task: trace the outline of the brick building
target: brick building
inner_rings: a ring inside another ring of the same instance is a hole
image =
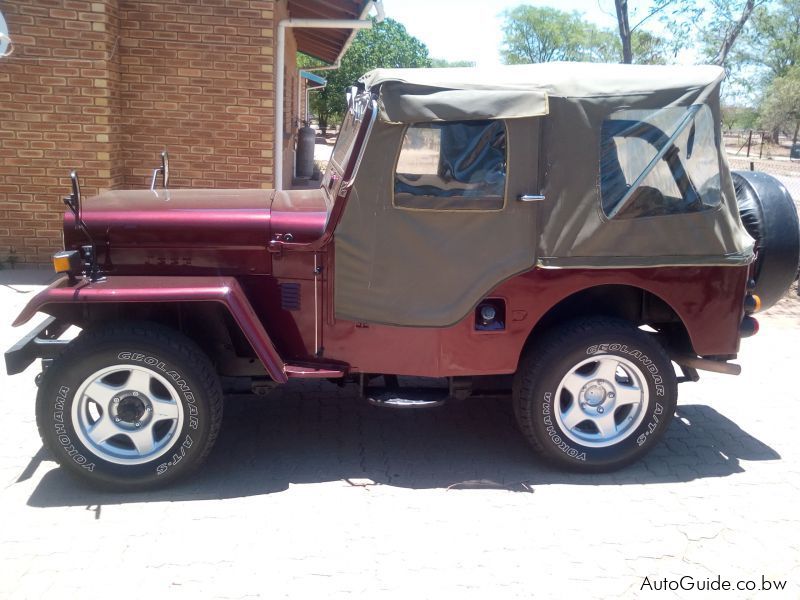
[[[291,183],[294,145],[304,94],[295,59],[297,50],[333,64],[347,48],[357,26],[337,28],[315,20],[363,20],[372,3],[368,0],[163,0],[148,2],[129,0],[5,0],[0,3],[14,46],[13,54],[0,59],[0,262],[45,263],[61,244],[62,197],[68,193],[70,168],[78,170],[85,195],[108,189],[146,187],[161,150],[168,147],[171,160],[171,187],[241,188],[275,187],[275,153],[279,146],[283,156],[283,181]],[[276,94],[281,86],[275,77],[279,37],[285,34],[285,54],[282,144],[276,144]]]

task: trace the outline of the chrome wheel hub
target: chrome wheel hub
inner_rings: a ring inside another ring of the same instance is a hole
[[[556,393],[557,402],[554,413],[557,421],[565,435],[573,441],[582,445],[592,447],[606,447],[618,443],[628,437],[641,423],[650,400],[643,371],[631,361],[614,355],[599,355],[582,361],[575,366],[562,378]]]
[[[78,388],[71,410],[73,426],[82,443],[98,457],[117,464],[134,465],[151,461],[164,454],[171,446],[184,421],[184,411],[177,391],[169,381],[158,373],[137,365],[115,365],[93,373]]]

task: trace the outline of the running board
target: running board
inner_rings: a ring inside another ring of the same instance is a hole
[[[440,388],[379,388],[371,389],[367,388],[364,392],[364,396],[371,405],[380,407],[400,409],[423,409],[439,407],[445,404],[449,396],[448,390]]]

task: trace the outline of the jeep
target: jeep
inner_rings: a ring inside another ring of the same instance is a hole
[[[777,302],[797,276],[800,242],[797,213],[787,189],[767,174],[729,171],[721,138],[719,91],[724,71],[714,66],[677,67],[561,63],[482,69],[374,70],[348,92],[348,110],[318,190],[205,190],[169,188],[169,157],[164,153],[149,190],[111,191],[83,199],[75,172],[64,218],[64,249],[52,258],[60,278],[32,299],[13,324],[18,327],[42,311],[48,318],[6,353],[7,372],[19,373],[40,357],[36,417],[42,440],[64,469],[92,483],[122,490],[165,485],[197,468],[210,452],[220,428],[225,389],[264,393],[293,379],[320,379],[357,387],[364,400],[380,408],[421,409],[480,395],[495,398],[509,391],[521,433],[541,456],[561,467],[587,472],[617,470],[648,453],[668,428],[676,406],[678,383],[699,381],[698,370],[736,375],[740,340],[759,331],[755,313]],[[61,339],[72,325],[82,330],[73,340]]]

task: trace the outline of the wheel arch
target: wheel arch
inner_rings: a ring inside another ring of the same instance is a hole
[[[177,329],[198,343],[202,349],[213,356],[226,349],[242,352],[251,352],[262,364],[268,375],[278,383],[286,382],[285,364],[236,279],[215,277],[167,280],[159,281],[159,287],[154,287],[148,278],[119,276],[72,288],[65,279],[59,280],[33,298],[14,322],[14,326],[25,324],[36,312],[44,312],[58,319],[83,328],[114,320],[154,321]]]
[[[627,284],[607,283],[586,287],[564,296],[544,311],[527,336],[523,349],[523,353],[536,344],[536,340],[550,330],[562,323],[584,317],[604,316],[622,319],[639,326],[648,325],[657,330],[662,342],[666,347],[683,350],[694,351],[691,331],[677,309],[659,294],[643,287]]]

